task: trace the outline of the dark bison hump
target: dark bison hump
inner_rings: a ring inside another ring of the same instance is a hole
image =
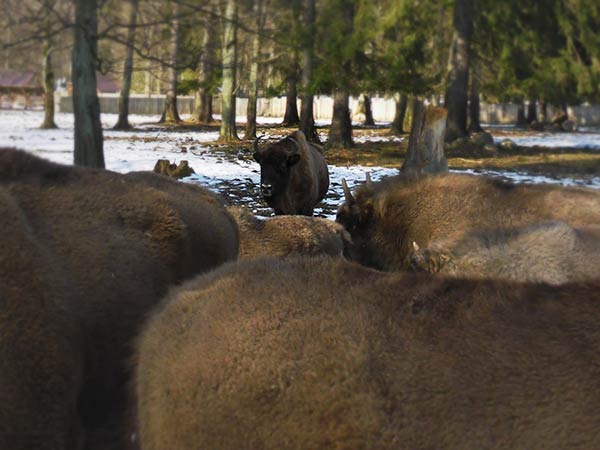
[[[28,153],[12,148],[0,148],[0,183],[8,183],[17,180],[22,180],[30,178],[35,178],[41,183],[48,183],[65,182],[67,179],[78,176],[80,169],[54,163],[37,157]]]

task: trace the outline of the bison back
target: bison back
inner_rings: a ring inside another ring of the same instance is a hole
[[[3,283],[18,274],[22,282],[10,291],[18,297],[29,297],[29,286],[44,279],[39,317],[59,315],[69,325],[55,331],[50,319],[41,321],[55,333],[23,356],[34,360],[40,351],[51,355],[69,341],[70,327],[80,334],[72,341],[82,350],[76,361],[83,369],[81,384],[70,381],[75,375],[60,378],[59,369],[52,379],[62,380],[63,385],[48,387],[51,392],[71,392],[64,398],[76,398],[80,421],[86,431],[88,445],[97,440],[106,441],[105,433],[115,433],[118,420],[126,409],[125,387],[128,379],[131,342],[146,315],[172,285],[237,257],[238,243],[237,227],[223,206],[206,190],[172,181],[157,175],[147,174],[122,175],[107,171],[57,165],[14,150],[2,150],[0,160],[5,163],[0,172],[0,187],[14,200],[26,221],[26,227],[17,226],[2,216],[4,237],[27,247],[30,240],[37,256],[24,260],[21,270],[8,268],[1,274]],[[41,404],[38,414],[42,417],[52,413]],[[67,407],[47,405],[66,415]],[[69,429],[70,425],[63,422],[61,430]]]
[[[261,448],[265,449],[328,448],[363,449],[429,448],[494,449],[527,448],[597,448],[600,444],[600,372],[597,325],[600,318],[600,291],[597,285],[572,285],[563,287],[449,279],[405,274],[382,274],[341,260],[309,258],[290,260],[261,260],[226,266],[186,284],[166,298],[163,309],[152,317],[139,339],[135,380],[141,446],[146,449],[180,448],[193,449]]]

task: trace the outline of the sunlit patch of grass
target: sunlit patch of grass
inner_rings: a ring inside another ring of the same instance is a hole
[[[524,155],[482,159],[474,160],[462,158],[450,158],[447,163],[451,169],[484,168],[498,170],[515,170],[541,174],[567,176],[588,175],[600,175],[600,153],[585,153],[574,149],[572,153],[561,151],[561,153],[555,154]]]

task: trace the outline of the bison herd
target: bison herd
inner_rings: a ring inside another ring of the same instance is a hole
[[[445,174],[415,178],[403,175],[363,186],[352,193],[344,183],[345,198],[335,221],[309,217],[328,189],[329,179],[322,149],[307,142],[301,131],[253,153],[261,168],[261,192],[277,216],[262,220],[243,208],[229,207],[206,189],[147,172],[118,173],[53,164],[15,149],[0,150],[0,450],[154,449],[511,449],[515,448],[578,449],[600,448],[600,191],[542,185],[515,185],[483,177]]]

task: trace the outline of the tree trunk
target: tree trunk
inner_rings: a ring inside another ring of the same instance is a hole
[[[371,104],[371,97],[365,94],[360,94],[357,110],[357,113],[361,113],[365,115],[364,116],[363,125],[368,126],[374,126],[375,124],[373,116]]]
[[[150,66],[150,62],[148,62],[145,74],[144,93],[147,97],[151,97],[152,91],[152,75]]]
[[[177,94],[178,72],[177,68],[179,47],[179,5],[177,1],[172,1],[173,17],[171,21],[170,63],[168,69],[169,87],[166,94],[165,107],[160,122],[163,123],[180,123],[181,121],[177,108]]]
[[[450,52],[447,80],[447,88],[445,96],[445,106],[448,112],[447,125],[445,139],[447,143],[468,135],[467,128],[467,116],[470,43],[473,29],[473,15],[472,0],[455,0],[453,25],[454,30]]]
[[[236,0],[227,0],[224,19],[223,60],[222,102],[221,114],[222,116],[220,132],[220,140],[226,142],[230,142],[239,140],[236,130],[235,117],[236,119],[235,97],[237,37],[237,5]]]
[[[527,117],[526,119],[528,124],[530,124],[535,121],[537,121],[537,114],[536,101],[537,100],[533,99],[529,101],[527,111]]]
[[[156,80],[156,93],[160,95],[161,94],[163,93],[164,75],[165,69],[165,65],[161,62],[159,65],[158,72],[158,76]],[[158,53],[160,59],[161,55],[160,49]]]
[[[75,11],[74,44],[72,56],[73,109],[74,113],[74,161],[75,165],[99,168],[104,168],[103,142],[99,103],[97,92],[96,67],[97,59],[98,24],[97,13],[97,0],[75,0]]]
[[[394,95],[395,105],[395,113],[393,121],[391,125],[391,129],[393,133],[398,135],[404,133],[403,128],[404,123],[408,104],[408,98],[406,94],[400,94],[398,93]]]
[[[295,72],[296,64],[294,64],[294,73],[289,75],[286,82],[286,107],[283,121],[282,125],[287,126],[294,126],[300,124],[300,119],[298,114],[297,101],[297,77]]]
[[[199,79],[200,87],[195,96],[195,106],[192,120],[202,123],[208,123],[213,122],[213,106],[212,102],[213,98],[213,86],[211,85],[215,63],[215,49],[216,45],[215,38],[215,30],[213,14],[214,12],[214,1],[209,3],[210,12],[206,21],[203,39],[203,51],[200,63],[201,66]]]
[[[541,124],[546,124],[548,120],[547,119],[547,103],[545,100],[541,100],[540,103],[540,107],[539,120]]]
[[[412,95],[408,97],[408,103],[406,115],[404,122],[404,129],[412,130],[414,115],[415,111],[418,105],[422,103],[420,99],[416,96]]]
[[[328,145],[331,147],[346,148],[350,148],[353,146],[352,135],[352,128],[350,116],[349,101],[349,93],[346,91],[335,91],[334,96],[333,116],[329,134]]]
[[[247,108],[247,119],[245,133],[245,139],[256,139],[256,133],[257,102],[258,92],[258,77],[261,41],[260,37],[262,29],[262,0],[256,0],[253,9],[256,19],[256,32],[253,39],[252,60],[250,67],[248,94],[249,94]]]
[[[55,80],[54,71],[52,63],[53,44],[48,37],[44,42],[43,51],[42,74],[44,85],[44,120],[40,127],[43,129],[53,129],[58,128],[54,120],[55,112],[55,103],[54,99],[55,87]]]
[[[315,4],[316,0],[304,0],[304,31],[305,37],[302,50],[302,71],[301,75],[302,87],[301,108],[300,129],[309,141],[319,143],[320,141],[314,124],[312,82],[314,61],[314,33],[316,9]]]
[[[114,128],[123,130],[132,128],[128,121],[129,107],[129,97],[131,86],[133,67],[133,57],[135,41],[135,30],[137,22],[137,16],[138,0],[130,0],[130,10],[129,27],[127,37],[127,48],[124,63],[122,88],[120,94],[118,106],[119,112],[118,120]]]
[[[421,101],[415,104],[413,124],[410,135],[407,155],[401,170],[405,173],[419,176],[428,173],[448,172],[447,160],[444,155],[444,139],[447,116],[447,112],[444,108],[434,107],[433,106],[425,107]]]
[[[518,102],[517,116],[517,121],[516,126],[519,127],[523,127],[527,125],[527,120],[525,114],[525,104],[524,100],[522,100]]]
[[[469,132],[474,133],[478,133],[483,131],[480,122],[480,98],[479,93],[480,89],[479,85],[480,71],[479,61],[474,60],[471,65],[471,72],[469,92]]]

